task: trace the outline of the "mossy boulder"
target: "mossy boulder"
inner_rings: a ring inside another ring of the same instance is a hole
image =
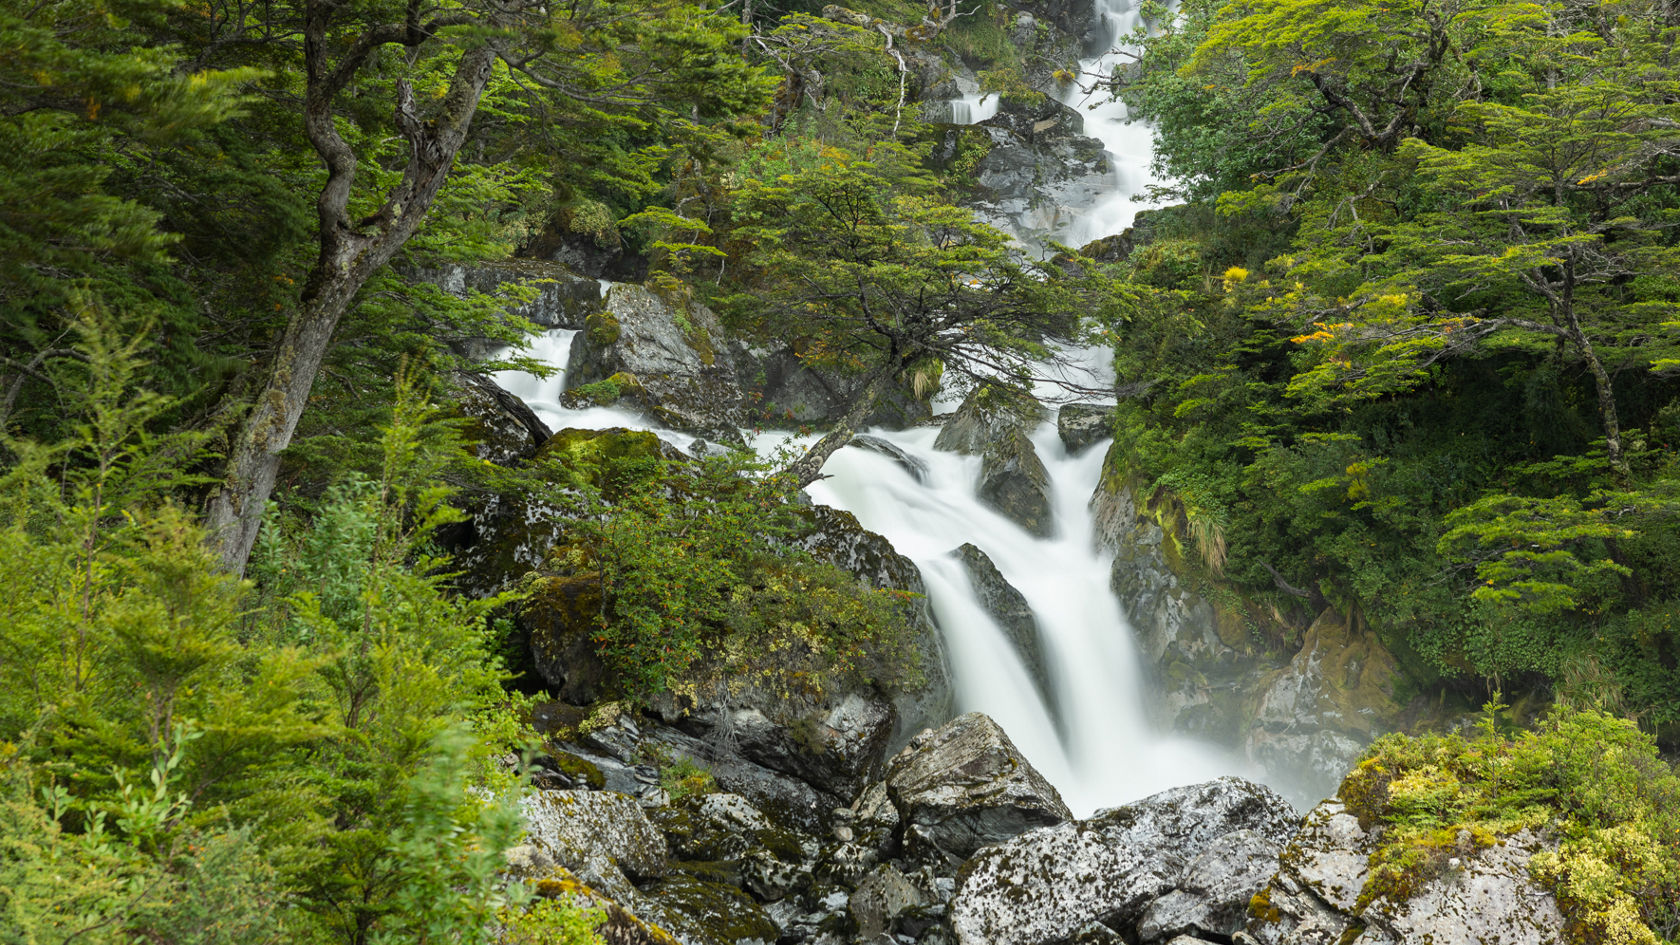
[[[1042,945],[1097,931],[1090,924],[1099,922],[1119,941],[1140,941],[1140,927],[1155,905],[1165,899],[1171,916],[1200,915],[1220,928],[1202,928],[1198,921],[1152,923],[1152,934],[1162,935],[1175,928],[1189,928],[1229,942],[1233,929],[1223,923],[1241,923],[1240,906],[1263,887],[1267,873],[1253,862],[1273,858],[1296,827],[1296,815],[1286,800],[1266,787],[1236,778],[1168,790],[1128,805],[1103,811],[1090,819],[1035,830],[982,850],[962,866],[950,910],[951,927],[960,945]],[[1207,854],[1218,849],[1233,867],[1220,869]]]
[[[612,791],[567,791],[539,791],[522,799],[521,806],[530,843],[594,888],[620,901],[631,901],[636,896],[632,881],[646,882],[666,874],[668,850],[663,835],[647,818],[640,804],[633,798]]]
[[[986,384],[973,389],[956,412],[947,419],[934,443],[937,449],[982,456],[982,466],[977,492],[982,501],[1036,536],[1047,537],[1054,531],[1049,476],[1029,436],[1045,418],[1043,408],[1027,394],[998,385]]]
[[[1071,821],[1072,815],[1055,788],[1036,771],[995,721],[981,713],[967,713],[934,730],[917,735],[888,765],[884,779],[888,794],[901,819],[900,830],[905,856],[941,867],[954,867],[985,846],[1000,842],[1030,829]]]
[[[615,379],[634,378],[635,382],[615,385],[618,398],[652,414],[658,423],[728,441],[739,440],[738,428],[745,424],[745,400],[732,363],[719,355],[725,332],[714,314],[680,286],[616,284],[608,294],[602,311],[591,318],[586,330],[574,341],[574,387]]]
[[[1094,444],[1112,437],[1111,425],[1114,407],[1094,404],[1076,403],[1063,405],[1057,413],[1057,425],[1059,437],[1070,454],[1080,453]]]
[[[457,372],[449,376],[448,398],[452,413],[467,421],[462,433],[475,456],[483,461],[506,467],[519,465],[533,457],[552,432],[527,405],[485,376],[468,372]]]
[[[756,901],[735,886],[689,873],[673,873],[641,890],[640,910],[687,945],[772,945],[779,937],[779,929]]]

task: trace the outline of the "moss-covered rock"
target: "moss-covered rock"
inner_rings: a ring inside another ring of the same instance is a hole
[[[642,889],[642,905],[660,926],[668,929],[687,945],[749,945],[754,942],[770,945],[778,939],[780,930],[753,898],[734,886],[686,873],[674,873]]]

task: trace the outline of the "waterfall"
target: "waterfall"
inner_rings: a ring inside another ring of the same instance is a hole
[[[1062,91],[1062,101],[1085,115],[1085,134],[1102,141],[1110,157],[1108,188],[1072,220],[1059,239],[1067,245],[1078,247],[1096,239],[1120,233],[1129,226],[1138,211],[1160,205],[1145,196],[1149,186],[1162,182],[1152,174],[1153,138],[1151,129],[1144,122],[1128,123],[1129,115],[1124,102],[1108,100],[1107,78],[1119,67],[1135,62],[1138,47],[1123,43],[1142,22],[1141,0],[1093,0],[1109,41],[1109,48],[1080,62],[1081,77],[1103,76],[1095,91],[1088,94],[1076,83],[1068,83]]]
[[[933,449],[937,429],[871,430],[926,465],[919,479],[890,458],[862,449],[841,449],[826,463],[823,479],[807,489],[813,501],[850,511],[921,568],[931,608],[950,655],[957,707],[990,714],[1080,817],[1169,787],[1233,773],[1259,775],[1228,751],[1156,731],[1147,721],[1145,685],[1132,630],[1109,586],[1111,558],[1097,547],[1088,503],[1101,478],[1104,448],[1101,442],[1071,456],[1058,438],[1054,408],[1031,438],[1050,478],[1056,531],[1051,539],[1034,537],[975,497],[981,459]],[[1122,231],[1145,204],[1136,198],[1154,180],[1150,128],[1127,124],[1124,104],[1102,101],[1087,109],[1087,133],[1102,140],[1110,154],[1110,182],[1059,237],[1071,246]],[[953,553],[964,542],[978,546],[1031,605],[1051,690],[1044,693],[1010,640],[982,606],[967,571]],[[621,409],[563,407],[564,375],[542,381],[521,372],[505,372],[496,378],[555,428],[650,427],[645,419]],[[1058,379],[1097,389],[1113,389],[1110,351],[1065,346],[1055,364],[1042,365],[1039,393],[1053,403]],[[1112,37],[1126,37],[1141,20],[1128,0],[1094,0]],[[564,367],[575,332],[556,330],[534,339],[530,356]],[[761,434],[753,445],[765,456],[784,445],[807,446],[817,437]],[[1084,73],[1106,74],[1128,58],[1122,48],[1083,61]],[[950,104],[970,119],[997,102],[975,94]],[[655,428],[661,437],[685,450],[695,437]],[[1063,100],[1083,108],[1083,93],[1072,88]],[[950,412],[957,404],[936,397],[935,412]]]

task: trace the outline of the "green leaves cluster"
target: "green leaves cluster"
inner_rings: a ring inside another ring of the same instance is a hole
[[[1680,926],[1680,780],[1658,756],[1653,741],[1631,722],[1597,711],[1559,707],[1534,731],[1506,735],[1497,728],[1499,706],[1490,705],[1479,736],[1387,736],[1378,740],[1338,792],[1365,827],[1385,827],[1360,902],[1361,909],[1380,896],[1404,900],[1422,883],[1444,872],[1451,857],[1471,857],[1504,837],[1528,828],[1557,841],[1556,849],[1534,856],[1529,870],[1556,893],[1568,921],[1569,942],[1591,943],[1672,941]]]
[[[575,517],[550,563],[560,574],[539,580],[532,594],[532,607],[555,606],[545,595],[571,593],[580,578],[599,588],[599,611],[593,615],[595,646],[623,695],[641,700],[666,691],[684,692],[747,674],[790,696],[817,696],[842,683],[893,687],[918,683],[920,670],[910,628],[910,602],[902,592],[867,588],[839,568],[816,561],[798,546],[813,527],[764,464],[733,455],[696,461],[645,460],[601,463],[577,492],[555,497]]]
[[[1307,618],[1327,604],[1362,610],[1419,682],[1466,678],[1590,692],[1663,727],[1677,720],[1655,681],[1680,679],[1680,649],[1661,618],[1680,597],[1680,573],[1666,556],[1675,523],[1676,409],[1672,223],[1680,204],[1675,175],[1673,25],[1662,9],[1642,3],[1338,3],[1271,0],[1187,5],[1147,46],[1141,73],[1121,94],[1161,128],[1158,155],[1189,204],[1148,217],[1154,240],[1132,252],[1122,274],[1145,291],[1113,328],[1122,391],[1115,480],[1191,489],[1198,505],[1229,511],[1224,577]]]
[[[193,442],[150,436],[145,424],[168,404],[135,384],[136,350],[89,324],[78,353],[91,379],[71,440],[45,445],[9,440],[16,461],[0,479],[0,552],[9,562],[0,661],[0,942],[334,942],[489,941],[497,912],[519,894],[503,888],[501,850],[518,839],[517,819],[508,803],[511,780],[489,758],[509,747],[486,736],[509,731],[489,613],[499,602],[452,598],[425,544],[440,525],[458,519],[439,480],[441,465],[456,452],[417,390],[407,380],[381,436],[381,476],[334,486],[312,515],[277,518],[260,558],[262,593],[218,571],[195,522],[171,497]]]

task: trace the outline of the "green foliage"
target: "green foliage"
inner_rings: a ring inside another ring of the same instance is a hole
[[[1535,731],[1503,735],[1496,725],[1500,706],[1490,704],[1479,736],[1385,736],[1374,745],[1338,792],[1365,826],[1384,826],[1360,900],[1361,908],[1379,896],[1402,899],[1445,869],[1450,857],[1469,857],[1520,830],[1533,827],[1558,840],[1557,849],[1535,856],[1529,868],[1556,893],[1567,918],[1570,942],[1592,943],[1672,941],[1680,927],[1680,779],[1658,756],[1653,741],[1630,722],[1597,711],[1558,708]]]
[[[842,570],[816,562],[795,547],[809,527],[762,464],[741,455],[696,461],[663,459],[658,448],[641,449],[641,440],[657,445],[651,434],[563,432],[552,441],[529,475],[551,484],[550,500],[567,510],[572,523],[531,589],[530,614],[557,614],[570,626],[583,624],[621,693],[634,700],[749,675],[770,689],[792,696],[819,695],[841,681],[889,687],[914,684],[920,679],[903,593],[867,589]]]
[[[1111,480],[1179,493],[1227,537],[1223,580],[1306,620],[1327,604],[1359,608],[1417,679],[1585,689],[1659,727],[1673,724],[1658,687],[1680,667],[1663,617],[1680,597],[1680,571],[1669,554],[1676,441],[1660,431],[1680,392],[1662,366],[1672,343],[1667,228],[1679,203],[1668,177],[1673,71],[1665,52],[1671,25],[1644,5],[1335,3],[1271,0],[1258,4],[1190,3],[1146,43],[1141,73],[1121,94],[1160,127],[1157,156],[1192,205],[1150,217],[1150,235],[1117,272],[1140,291],[1110,324],[1122,392]]]
[[[673,802],[685,797],[716,792],[718,788],[715,779],[710,770],[685,757],[661,766],[660,783]]]

